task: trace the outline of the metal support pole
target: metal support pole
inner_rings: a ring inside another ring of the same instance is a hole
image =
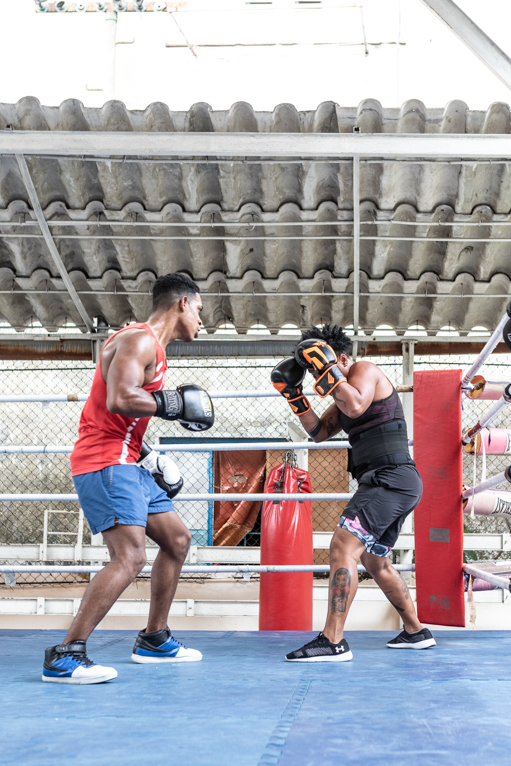
[[[116,51],[116,36],[118,15],[116,11],[107,11],[105,16],[106,26],[106,67],[105,65],[106,81],[104,91],[106,101],[115,99]]]
[[[465,432],[462,438],[462,444],[469,444],[478,433],[486,426],[511,403],[511,399],[505,392],[502,396],[473,427]]]
[[[403,357],[402,370],[402,385],[413,385],[414,353],[414,349],[416,341],[412,340],[410,341],[402,341],[402,353]],[[403,408],[407,425],[407,430],[409,438],[413,440],[413,396],[405,394],[402,398]]]
[[[466,386],[472,379],[476,375],[478,371],[484,364],[498,344],[502,340],[503,330],[510,316],[506,313],[502,318],[493,333],[476,359],[463,378],[461,385]]]
[[[402,367],[402,383],[405,385],[413,385],[414,351],[415,341],[402,341],[402,348],[403,360]],[[413,441],[413,395],[406,393],[402,395],[402,404],[409,438]],[[408,534],[413,534],[414,530],[413,512],[407,516],[403,524],[402,532]],[[413,550],[400,550],[400,564],[412,565],[413,560]],[[411,581],[411,573],[403,575],[405,580]],[[413,456],[413,446],[411,450]]]
[[[353,159],[353,264],[354,274],[353,289],[354,293],[353,302],[353,328],[354,336],[358,337],[360,320],[359,313],[360,307],[359,303],[360,299],[360,160],[357,154]],[[358,349],[358,342],[355,341],[353,347],[353,359],[356,360]]]
[[[489,489],[491,489],[505,482],[511,482],[511,464],[505,470],[481,483],[472,488],[468,488],[462,492],[462,499],[468,499],[473,495],[481,493]]]
[[[302,443],[306,441],[307,435],[302,429],[300,423],[295,420],[288,420],[287,423],[288,435],[292,443],[293,442],[297,442]],[[301,449],[293,451],[297,460],[297,467],[304,470],[308,470],[308,450]]]
[[[445,23],[452,33],[456,35],[501,81],[505,85],[511,89],[511,59],[496,44],[491,38],[487,35],[451,0],[422,0],[425,5],[441,20]]]
[[[33,210],[39,225],[51,258],[58,270],[65,286],[74,304],[86,326],[90,333],[94,331],[93,323],[88,314],[79,296],[76,291],[59,253],[51,234],[36,192],[24,155],[20,154],[16,154],[16,158],[20,173],[25,184]]]
[[[483,580],[492,584],[499,588],[511,591],[511,581],[507,578],[499,576],[494,573],[490,573],[483,570],[472,564],[464,564],[463,567],[464,571],[475,578]]]

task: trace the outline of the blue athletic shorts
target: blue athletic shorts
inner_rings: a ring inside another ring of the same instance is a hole
[[[148,514],[168,512],[175,510],[172,502],[167,495],[156,483],[149,471],[134,464],[111,465],[99,471],[74,476],[73,479],[84,514],[89,524],[92,534],[97,534],[117,524],[134,525],[146,527]]]

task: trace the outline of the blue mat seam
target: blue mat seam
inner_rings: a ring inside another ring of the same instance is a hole
[[[294,722],[301,708],[311,684],[311,680],[306,680],[302,679],[297,685],[272,734],[258,763],[258,766],[277,766],[283,751],[288,736]]]

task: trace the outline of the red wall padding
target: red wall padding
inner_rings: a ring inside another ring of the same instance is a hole
[[[465,613],[462,565],[463,561],[463,518],[461,496],[462,488],[461,409],[461,370],[415,372],[413,388],[414,406],[414,458],[425,487],[421,501],[415,512],[415,554],[418,618],[424,623],[461,627],[465,627]]]
[[[261,522],[261,564],[300,565],[313,565],[313,553],[312,504],[310,500],[301,501],[285,501],[275,504],[271,501],[264,501]],[[295,573],[277,573],[260,574],[259,630],[295,630],[308,631],[312,630],[313,603],[313,572]],[[281,491],[285,493],[312,492],[310,474],[304,470],[286,465],[283,485]],[[282,464],[271,470],[265,485],[265,492],[273,492],[282,472]],[[302,484],[298,490],[298,480]]]

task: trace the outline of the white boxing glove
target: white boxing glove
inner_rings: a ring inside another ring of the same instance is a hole
[[[143,441],[141,453],[141,459],[137,465],[150,471],[155,481],[166,493],[170,499],[174,498],[182,488],[184,483],[177,465],[169,456],[159,454],[155,451],[150,449],[147,444]]]

